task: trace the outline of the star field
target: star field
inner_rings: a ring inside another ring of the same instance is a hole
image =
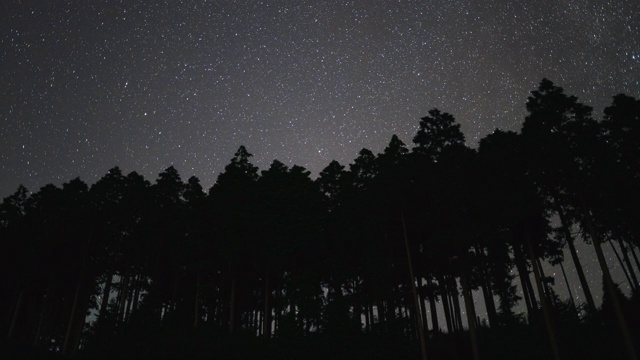
[[[379,1],[28,1],[8,0],[0,7],[0,197],[10,195],[21,182],[34,192],[47,183],[59,184],[77,176],[91,184],[117,164],[126,172],[136,170],[152,182],[160,171],[174,164],[184,179],[196,174],[208,189],[241,144],[254,154],[253,162],[264,170],[274,159],[308,168],[315,175],[334,159],[348,165],[363,146],[380,153],[394,133],[409,145],[420,120],[433,106],[455,115],[471,147],[495,128],[519,130],[523,121],[527,96],[545,76],[595,109],[596,118],[616,93],[640,96],[640,3],[636,1]]]

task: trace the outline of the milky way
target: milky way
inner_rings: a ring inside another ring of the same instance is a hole
[[[347,1],[248,1],[5,1],[0,8],[0,198],[9,195],[21,182],[34,192],[47,183],[60,184],[77,176],[91,184],[117,164],[126,172],[136,170],[152,181],[164,169],[173,164],[184,178],[196,174],[208,189],[241,144],[254,154],[253,162],[264,170],[273,159],[306,167],[315,175],[333,159],[348,165],[363,146],[380,153],[394,133],[409,145],[420,120],[433,106],[453,114],[461,125],[470,147],[496,128],[519,130],[524,119],[527,96],[545,76],[595,109],[596,118],[616,93],[640,96],[640,1]]]
[[[600,111],[620,91],[635,96],[640,92],[640,9],[637,2],[622,1],[466,2],[448,0],[416,2],[365,1],[357,2],[233,2],[133,2],[61,1],[5,2],[1,20],[1,73],[0,144],[1,195],[6,196],[22,182],[34,191],[47,182],[60,183],[77,176],[91,183],[116,164],[128,171],[137,170],[152,180],[167,166],[175,165],[183,176],[197,175],[208,188],[241,143],[255,155],[254,162],[264,169],[273,159],[304,166],[316,174],[333,159],[347,165],[364,146],[379,153],[394,133],[410,144],[420,117],[434,106],[456,115],[471,147],[495,128],[518,130],[524,118],[526,96],[546,76]]]

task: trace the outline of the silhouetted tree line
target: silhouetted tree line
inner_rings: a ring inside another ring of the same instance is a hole
[[[116,166],[91,186],[76,178],[61,186],[47,185],[31,195],[22,185],[0,205],[0,318],[7,354],[63,354],[76,357],[241,358],[257,357],[316,358],[417,358],[425,347],[427,357],[436,358],[611,358],[635,359],[640,337],[640,284],[638,280],[640,233],[640,101],[622,94],[615,96],[599,122],[592,117],[592,109],[545,78],[527,100],[528,113],[520,133],[497,130],[481,140],[477,150],[469,148],[453,115],[434,109],[421,119],[411,150],[395,135],[380,155],[363,148],[348,168],[333,160],[314,181],[306,169],[274,160],[269,169],[259,172],[246,148],[241,146],[207,194],[195,176],[184,182],[175,167],[166,168],[153,184],[135,172],[126,175]],[[598,309],[574,241],[584,241],[593,246],[601,271],[590,276],[601,277],[605,295]],[[602,247],[613,248],[633,295],[626,298],[612,280]],[[564,271],[575,266],[582,293],[573,294]],[[545,275],[541,261],[560,264],[564,278]],[[562,302],[551,286],[555,281],[565,283],[571,298]],[[516,308],[522,301],[527,312],[519,313]],[[572,258],[571,265],[564,264],[566,252]]]

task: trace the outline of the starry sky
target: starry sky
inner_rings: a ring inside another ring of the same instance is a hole
[[[380,153],[394,133],[409,145],[420,120],[433,106],[455,115],[470,146],[475,147],[480,139],[497,128],[519,131],[523,121],[527,96],[545,76],[595,109],[596,118],[616,93],[640,96],[640,2],[624,0],[459,1],[453,0],[407,1],[364,0],[360,1],[112,1],[78,0],[34,1],[4,0],[0,6],[0,197],[10,195],[21,182],[33,192],[49,182],[58,185],[78,176],[91,185],[116,164],[126,173],[135,170],[153,182],[161,171],[173,164],[185,179],[196,174],[208,190],[240,145],[246,145],[258,167],[265,169],[274,159],[308,168],[314,176],[334,159],[348,165],[363,146]]]

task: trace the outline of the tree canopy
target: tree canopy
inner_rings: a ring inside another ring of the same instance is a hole
[[[521,133],[497,130],[481,139],[477,149],[469,148],[453,115],[434,108],[420,119],[411,149],[395,134],[380,154],[363,148],[350,165],[332,161],[313,179],[308,169],[274,160],[268,169],[259,171],[246,148],[241,145],[208,192],[194,175],[185,181],[173,165],[160,173],[153,184],[136,172],[125,174],[117,166],[90,186],[76,177],[60,187],[50,184],[31,194],[23,185],[0,203],[0,267],[3,277],[0,287],[0,320],[6,357],[35,357],[46,354],[70,358],[174,357],[221,358],[418,358],[466,358],[581,359],[585,356],[636,359],[640,335],[639,226],[640,182],[640,100],[623,94],[616,95],[600,120],[593,118],[592,109],[545,78],[528,99]],[[574,244],[584,241],[595,250],[599,270],[583,270],[584,256]],[[605,294],[601,303],[594,300],[590,279],[603,284]],[[563,277],[545,274],[546,264],[560,265]],[[564,268],[575,269],[581,286],[568,282]],[[625,279],[612,279],[611,267],[621,268]],[[556,295],[558,287],[567,287],[568,300]],[[616,254],[615,263],[604,256],[603,248]],[[620,291],[620,280],[631,291],[626,295]]]

